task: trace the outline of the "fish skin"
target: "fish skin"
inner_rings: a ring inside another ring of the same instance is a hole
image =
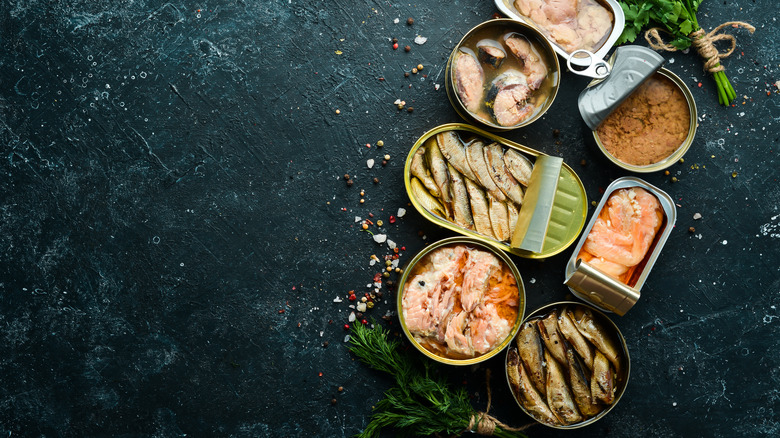
[[[447,217],[451,216],[452,204],[452,196],[450,190],[449,174],[447,168],[447,162],[440,150],[437,140],[432,137],[426,142],[427,158],[432,177],[440,190],[440,199]]]
[[[591,391],[592,397],[596,400],[603,402],[608,405],[613,403],[615,394],[614,375],[609,360],[597,349],[594,358],[593,372],[591,380]]]
[[[477,181],[477,179],[467,162],[464,145],[456,133],[452,131],[446,131],[436,135],[438,144],[442,154],[452,166],[465,176],[473,181]]]
[[[516,228],[517,223],[519,218],[519,211],[516,205],[512,202],[506,202],[509,219],[510,232],[510,236],[514,236]]]
[[[527,187],[530,181],[533,165],[529,159],[516,150],[510,148],[505,151],[503,159],[509,173],[521,184],[526,187]]]
[[[547,364],[546,389],[547,402],[550,409],[563,424],[567,425],[577,423],[583,419],[576,406],[572,395],[567,385],[565,377],[561,366],[549,353],[545,351],[545,360]]]
[[[530,380],[516,350],[512,349],[508,351],[507,366],[508,378],[515,397],[528,412],[532,416],[538,420],[551,425],[559,425],[560,423],[547,405],[545,401],[533,385]]]
[[[509,173],[503,160],[503,148],[497,143],[492,143],[484,147],[483,151],[490,175],[494,182],[507,197],[518,205],[522,205],[524,196],[523,191],[520,185]]]
[[[478,233],[491,238],[495,238],[490,221],[488,207],[488,203],[485,192],[474,182],[466,178],[465,182],[469,197],[475,229]]]
[[[567,360],[565,363],[567,366],[570,386],[574,400],[581,414],[587,417],[592,417],[598,414],[602,410],[598,402],[593,399],[589,380],[587,375],[576,352],[569,346],[564,346]]]
[[[546,348],[557,361],[562,364],[567,364],[567,359],[563,339],[559,332],[558,327],[557,318],[558,316],[556,311],[552,311],[552,312],[537,322],[540,336],[544,343]]]
[[[476,177],[475,181],[482,185],[484,189],[493,195],[497,199],[502,202],[506,200],[506,196],[497,186],[490,175],[483,151],[484,147],[484,142],[475,140],[469,143],[465,148],[467,163],[474,173]]]
[[[474,230],[474,222],[471,211],[468,193],[463,176],[452,166],[449,163],[447,166],[450,177],[451,187],[451,192],[453,196],[452,210],[454,222],[458,225],[469,230]]]
[[[593,369],[594,348],[582,335],[577,328],[573,320],[572,312],[567,308],[562,308],[558,317],[558,326],[560,331],[563,336],[572,346],[582,359],[588,369]]]
[[[572,316],[576,327],[585,339],[591,342],[599,350],[603,353],[615,368],[616,372],[619,372],[621,368],[619,350],[610,336],[608,330],[597,320],[595,315],[588,309],[577,309]]]
[[[441,195],[440,190],[430,173],[425,164],[425,159],[426,149],[424,146],[417,149],[413,155],[410,167],[411,174],[419,179],[425,187],[433,196],[438,198]]]
[[[492,194],[488,193],[489,211],[489,216],[493,233],[497,240],[502,241],[508,241],[511,237],[509,226],[508,212],[506,207],[506,203],[498,201]]]
[[[516,338],[516,344],[520,358],[525,365],[528,371],[530,380],[542,396],[546,396],[545,368],[544,357],[544,348],[536,326],[533,322],[527,321],[522,326]]]
[[[416,177],[411,177],[411,191],[413,195],[424,208],[432,213],[444,218],[448,217],[444,207],[440,202],[438,198],[432,196],[430,193]]]

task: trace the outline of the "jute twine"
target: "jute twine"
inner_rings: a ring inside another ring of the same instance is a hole
[[[491,406],[491,402],[492,398],[490,386],[490,369],[486,369],[487,405],[485,411],[474,414],[470,417],[469,424],[467,430],[477,433],[484,436],[492,436],[494,433],[497,426],[504,430],[514,432],[523,431],[537,423],[531,423],[517,428],[509,426],[496,418],[488,414]]]
[[[747,23],[739,21],[730,21],[720,25],[707,34],[702,28],[688,35],[692,42],[692,44],[701,57],[705,59],[704,69],[712,74],[726,69],[721,65],[720,60],[726,58],[732,54],[736,47],[736,38],[732,35],[725,33],[720,33],[725,27],[742,28],[746,28],[751,34],[755,31],[754,27]],[[645,37],[651,48],[656,50],[677,51],[677,48],[665,42],[658,31],[669,33],[664,30],[659,28],[651,28],[645,32]],[[730,48],[724,52],[719,52],[714,45],[715,42],[724,40],[730,42]]]

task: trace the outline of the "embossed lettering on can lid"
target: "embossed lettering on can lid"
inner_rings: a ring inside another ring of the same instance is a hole
[[[590,86],[581,93],[578,99],[578,106],[582,117],[586,124],[593,130],[632,93],[647,79],[655,73],[665,62],[664,58],[653,50],[642,46],[628,45],[617,48],[610,60],[612,67],[610,74],[606,79],[592,82]]]

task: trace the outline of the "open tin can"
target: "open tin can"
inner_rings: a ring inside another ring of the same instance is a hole
[[[422,216],[436,224],[499,249],[525,258],[540,259],[560,253],[575,241],[585,222],[587,211],[587,197],[583,184],[572,168],[557,157],[552,157],[523,145],[505,139],[470,125],[457,123],[438,126],[422,135],[411,148],[404,167],[404,181],[407,193],[413,205]],[[529,167],[527,184],[517,196],[504,195],[495,186],[488,187],[491,177],[482,186],[483,172],[474,172],[470,169],[482,155],[482,166],[489,161],[502,169],[510,156],[519,161],[524,161]],[[495,223],[507,222],[509,230],[497,230]],[[458,218],[459,208],[462,214],[471,215],[471,219]],[[453,199],[444,199],[451,194]],[[502,220],[494,222],[496,216]],[[496,158],[498,163],[489,159]],[[518,196],[523,198],[517,203]]]
[[[507,381],[511,392],[521,409],[539,423],[557,429],[575,429],[590,425],[607,415],[618,403],[626,389],[630,374],[630,358],[625,339],[616,325],[606,315],[587,304],[576,302],[557,302],[545,306],[529,314],[522,324],[516,337],[507,349],[505,362]]]
[[[452,51],[446,66],[445,86],[449,100],[458,114],[467,122],[480,124],[491,130],[505,131],[525,126],[540,118],[552,104],[557,94],[560,83],[560,65],[552,47],[542,34],[533,26],[512,19],[495,19],[481,23],[468,31]]]
[[[397,306],[401,326],[409,341],[424,355],[438,362],[453,365],[470,365],[484,361],[500,353],[513,339],[523,319],[525,311],[525,289],[519,271],[507,254],[483,243],[478,239],[466,237],[452,237],[431,244],[418,253],[407,265],[398,283]]]
[[[623,315],[640,299],[640,291],[672,230],[676,220],[676,208],[671,196],[637,177],[621,177],[608,186],[590,221],[586,227],[567,264],[565,283],[573,294],[605,311]],[[611,216],[631,209],[645,216],[634,217],[624,223],[637,224],[637,228],[631,228],[638,235],[627,235],[631,242],[640,242],[630,250],[611,241],[601,240],[608,235],[620,235],[621,229],[611,227],[618,217]],[[609,254],[619,254],[620,259],[611,256],[601,256],[605,243],[612,248]],[[653,213],[660,215],[657,227],[650,226]],[[650,236],[640,230],[643,225],[656,229]],[[645,250],[643,254],[638,252],[641,248]],[[594,232],[594,226],[599,230]]]
[[[568,9],[559,7],[555,9],[556,17],[548,17],[543,10],[544,3],[539,1],[517,0],[495,0],[496,7],[508,17],[539,28],[541,32],[550,43],[557,54],[575,66],[588,66],[595,60],[602,60],[613,47],[625,27],[625,15],[619,3],[615,0],[581,0]]]

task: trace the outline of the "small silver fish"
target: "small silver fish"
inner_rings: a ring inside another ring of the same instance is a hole
[[[546,391],[547,402],[550,409],[563,424],[568,425],[581,421],[582,417],[577,408],[568,386],[562,369],[558,362],[550,356],[549,352],[545,352],[545,360],[547,364]]]
[[[530,379],[541,395],[546,396],[544,348],[536,326],[533,322],[526,321],[522,326],[516,338],[516,344],[518,349],[518,353],[522,361],[525,365],[529,373]]]
[[[491,238],[494,238],[489,216],[489,210],[488,203],[485,192],[474,182],[469,179],[465,179],[466,186],[468,194],[475,228],[478,233]]]
[[[537,322],[540,335],[547,349],[556,360],[562,364],[566,364],[567,360],[563,339],[560,334],[558,329],[557,316],[558,316],[556,311],[552,311],[552,312]]]
[[[570,346],[566,346],[565,351],[567,360],[566,363],[568,370],[569,381],[574,400],[581,414],[587,417],[593,417],[601,411],[602,407],[593,399],[589,380],[584,368],[579,357]]]
[[[535,418],[545,423],[553,425],[559,425],[560,423],[547,405],[545,401],[532,384],[516,350],[512,349],[508,352],[507,365],[507,370],[509,382],[515,396],[524,408]]]
[[[504,154],[504,162],[510,174],[521,184],[526,187],[528,186],[533,168],[533,165],[529,159],[514,149],[508,148]]]
[[[591,382],[591,393],[593,398],[606,404],[613,404],[615,394],[614,375],[609,360],[597,349],[594,357],[593,372]]]
[[[453,167],[454,167],[466,177],[474,181],[478,180],[477,179],[467,162],[464,145],[456,133],[452,131],[446,131],[436,135],[438,145],[442,154]]]
[[[482,185],[486,191],[491,194],[500,201],[505,201],[506,197],[502,191],[497,186],[490,175],[483,151],[485,144],[481,141],[476,140],[469,143],[465,148],[467,161],[470,167],[473,171],[476,177],[475,181]]]
[[[440,150],[436,138],[432,137],[426,141],[426,148],[429,167],[432,177],[439,188],[440,192],[440,199],[446,213],[445,217],[451,216],[452,196],[450,190],[449,174],[447,168],[447,162]]]
[[[470,230],[474,230],[474,222],[471,211],[469,197],[463,176],[452,166],[449,164],[447,165],[450,178],[451,186],[451,191],[453,199],[452,207],[453,219],[456,224],[462,227]]]
[[[615,367],[616,372],[620,372],[621,367],[619,350],[608,331],[604,326],[589,309],[576,309],[573,313],[573,320],[577,328],[583,336],[600,350]]]
[[[503,159],[503,148],[497,143],[492,143],[489,145],[485,146],[483,150],[490,175],[494,182],[505,195],[516,204],[521,205],[524,197],[522,189],[520,185],[509,173]]]
[[[516,205],[512,202],[506,202],[507,209],[509,218],[510,236],[514,236],[515,231],[519,216],[519,211]]]
[[[592,369],[593,367],[594,348],[582,335],[577,328],[571,316],[571,312],[567,307],[560,310],[558,318],[558,326],[560,331],[563,336],[572,346],[582,359],[588,369]]]
[[[430,173],[425,164],[425,159],[426,149],[424,146],[417,149],[413,155],[410,167],[411,174],[419,179],[428,191],[435,197],[440,197],[440,190]]]
[[[437,198],[433,197],[423,185],[415,176],[411,180],[411,192],[415,199],[427,210],[434,214],[446,219],[447,216],[444,208]]]
[[[511,238],[508,213],[506,203],[498,201],[492,194],[488,193],[489,211],[489,216],[493,233],[496,239],[500,241],[507,241]]]

